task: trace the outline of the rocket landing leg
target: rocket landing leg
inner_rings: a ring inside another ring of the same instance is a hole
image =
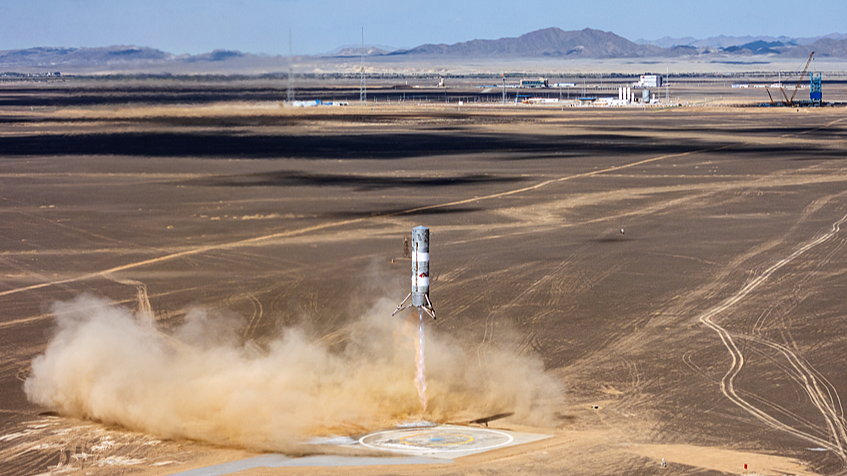
[[[403,304],[411,297],[411,293],[409,293],[404,299],[397,307],[393,313],[392,312],[392,316],[396,315],[397,313],[407,309],[413,305],[411,303],[403,307]]]
[[[434,308],[427,294],[425,297],[427,302],[427,306],[422,306],[423,309],[436,321],[436,317]]]
[[[424,311],[431,317],[435,320],[436,318],[436,314],[428,295],[425,295],[427,305],[421,306],[417,306],[418,309]],[[392,314],[392,317],[401,312],[414,306],[411,302],[404,306],[404,304],[408,301],[412,294],[410,292],[404,299],[397,307]]]

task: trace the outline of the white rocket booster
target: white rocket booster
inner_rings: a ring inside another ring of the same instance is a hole
[[[411,267],[411,291],[397,307],[392,315],[396,315],[397,313],[410,307],[414,307],[427,312],[434,320],[436,317],[435,312],[429,297],[429,228],[422,226],[418,226],[412,229],[411,240],[411,256],[412,260]],[[411,296],[411,303],[403,307],[403,306]]]

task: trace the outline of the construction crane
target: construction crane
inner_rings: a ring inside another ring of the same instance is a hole
[[[783,88],[780,88],[780,91],[785,99],[785,104],[790,107],[792,103],[791,102],[788,98]]]
[[[793,100],[799,88],[808,69],[810,63],[815,53],[814,50],[810,55],[798,81],[790,100],[788,98],[786,104],[789,108],[793,106]]]

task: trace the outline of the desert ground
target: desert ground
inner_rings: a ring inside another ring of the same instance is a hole
[[[847,194],[847,118],[843,109],[715,107],[605,109],[397,103],[296,109],[238,92],[194,101],[167,92],[46,90],[5,84],[0,92],[0,353],[0,474],[171,474],[275,451],[291,455],[336,451],[319,444],[304,449],[269,427],[290,425],[294,440],[359,434],[386,428],[411,418],[461,423],[500,412],[516,412],[490,426],[552,436],[543,440],[430,465],[252,469],[238,474],[729,474],[811,474],[843,474],[847,469],[847,427],[840,395],[845,394]],[[409,288],[409,260],[403,257],[403,235],[419,224],[431,229],[431,295],[439,320],[426,322],[429,408],[420,411],[404,329],[416,325],[417,316],[389,316]],[[246,401],[210,402],[210,387]],[[304,380],[320,381],[297,395],[288,390]],[[290,382],[270,385],[277,373],[291,376]],[[80,330],[93,321],[102,327],[89,335]]]

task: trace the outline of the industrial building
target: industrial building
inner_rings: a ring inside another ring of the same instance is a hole
[[[641,75],[639,82],[635,83],[633,87],[640,88],[658,88],[662,86],[662,77],[657,75]]]
[[[538,78],[540,79],[528,80],[524,79],[520,81],[520,88],[549,88],[548,80],[543,78]]]

